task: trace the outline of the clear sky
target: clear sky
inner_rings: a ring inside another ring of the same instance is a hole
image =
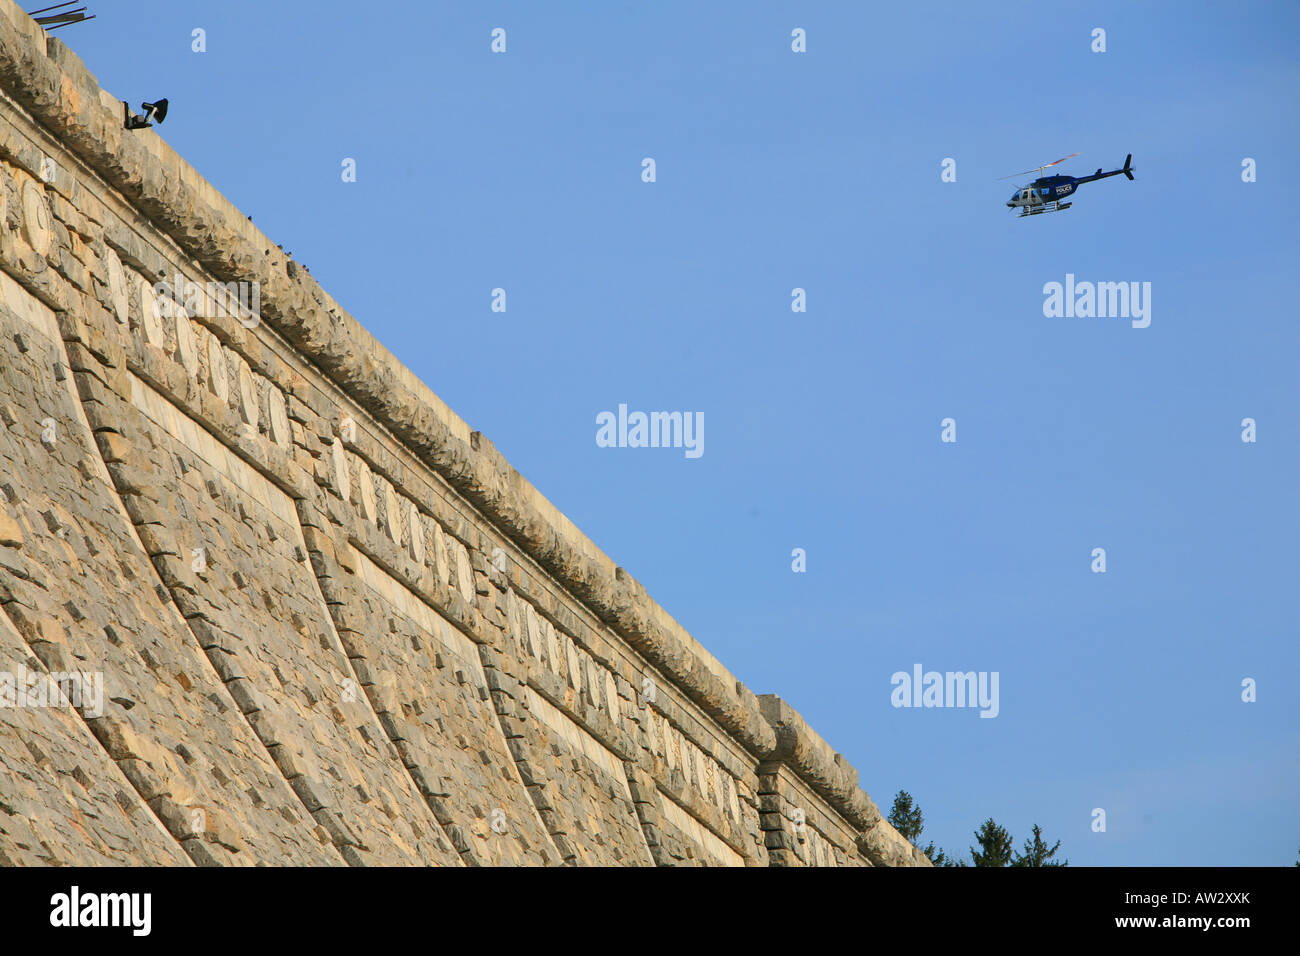
[[[168,96],[172,112],[158,132],[328,290],[756,693],[779,692],[851,763],[882,810],[905,787],[926,811],[926,838],[965,856],[978,823],[991,815],[1021,843],[1035,821],[1074,864],[1292,864],[1300,846],[1300,557],[1296,190],[1299,8],[1294,2],[1062,3],[298,3],[87,0],[98,19],[59,31],[105,87],[133,103]],[[996,179],[1078,151],[1065,173],[1116,169],[1130,151],[1137,174],[1082,186],[1071,209],[1018,222],[1004,204],[1017,181]],[[704,413],[704,451],[597,447],[596,416],[619,407]],[[998,672],[1000,710],[892,707],[891,674],[923,670]],[[1150,327],[1119,318],[1045,318],[1045,283],[1150,282]],[[806,30],[807,53],[791,52],[793,29]],[[941,442],[942,419],[956,420],[956,443]],[[506,53],[490,51],[495,27],[506,29]],[[805,289],[807,312],[792,312],[792,289]],[[806,573],[792,571],[792,549],[806,549]],[[943,159],[956,160],[956,182],[941,182]],[[492,289],[506,290],[506,312],[492,312]],[[206,30],[206,53],[191,51],[194,28]],[[356,160],[356,183],[342,182],[343,159]],[[1256,442],[1242,442],[1243,418],[1256,420]],[[1093,549],[1105,548],[1106,573],[1093,573]],[[1244,678],[1257,681],[1256,702],[1242,702]],[[656,182],[642,182],[643,158],[655,159]],[[1255,159],[1257,182],[1242,182],[1244,158]],[[1106,832],[1093,832],[1093,808],[1106,810]],[[1094,28],[1105,29],[1106,52],[1092,52]]]

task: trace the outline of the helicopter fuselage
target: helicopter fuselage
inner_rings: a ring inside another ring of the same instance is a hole
[[[1062,200],[1071,195],[1081,183],[1092,178],[1079,179],[1068,176],[1054,176],[1050,177],[1041,177],[1029,185],[1017,190],[1007,203],[1008,207],[1040,205],[1047,202]]]

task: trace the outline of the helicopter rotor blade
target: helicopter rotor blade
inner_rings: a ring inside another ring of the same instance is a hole
[[[1048,164],[1042,168],[1047,168],[1056,165],[1069,159],[1074,158],[1080,155],[1079,153],[1075,153]]]
[[[999,181],[1033,173],[1038,173],[1047,168],[1054,166],[1067,160],[1082,155],[1078,153],[1074,153],[1048,164],[1026,171],[998,178]]]

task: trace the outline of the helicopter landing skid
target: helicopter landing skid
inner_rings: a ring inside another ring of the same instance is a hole
[[[1071,207],[1072,203],[1068,202],[1062,203],[1054,201],[1050,201],[1039,206],[1023,208],[1017,218],[1023,218],[1048,212],[1065,210]]]

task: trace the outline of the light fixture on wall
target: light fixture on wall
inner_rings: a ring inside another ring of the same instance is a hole
[[[144,114],[133,114],[127,102],[123,101],[125,117],[125,129],[139,129],[148,128],[152,125],[150,119],[156,120],[160,124],[164,121],[168,110],[168,100],[164,98],[152,103],[146,102],[140,104]]]

